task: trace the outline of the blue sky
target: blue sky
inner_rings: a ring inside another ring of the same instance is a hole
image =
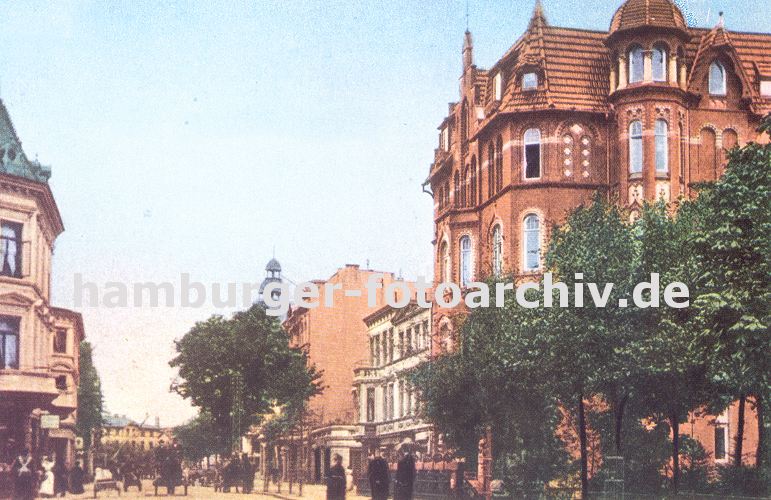
[[[295,281],[326,277],[347,262],[414,276],[431,275],[432,201],[420,191],[437,141],[436,127],[457,95],[466,1],[358,2],[329,1],[199,2],[0,2],[0,90],[28,155],[53,167],[51,184],[67,228],[57,241],[54,265],[54,302],[63,307],[73,306],[73,274],[94,282],[178,281],[181,272],[205,283],[259,281],[274,248],[288,276]],[[166,364],[173,352],[172,340],[216,310],[212,308],[83,309],[88,337],[95,345],[108,409],[142,420],[146,411],[166,424],[178,423],[193,414],[187,404],[167,391],[173,374]],[[474,35],[476,62],[483,67],[493,64],[525,29],[534,0],[469,1],[469,24]],[[737,2],[726,0],[680,0],[691,25],[712,26],[723,9],[729,30],[768,31],[771,0]],[[619,0],[543,0],[551,24],[606,30]]]

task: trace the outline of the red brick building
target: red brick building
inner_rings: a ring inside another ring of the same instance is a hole
[[[319,289],[318,308],[291,307],[283,324],[289,336],[290,346],[303,349],[308,354],[308,362],[321,371],[323,392],[310,399],[305,429],[283,440],[283,451],[267,450],[263,441],[260,453],[265,461],[273,460],[282,470],[285,476],[302,470],[306,479],[315,482],[322,481],[331,464],[331,456],[336,453],[342,456],[344,466],[361,464],[361,444],[355,438],[359,431],[357,413],[359,403],[352,391],[355,366],[369,366],[370,340],[364,318],[385,306],[384,295],[386,287],[397,279],[390,273],[362,269],[357,265],[347,264],[326,280],[312,281]],[[368,308],[367,284],[370,279],[378,281],[381,286],[376,293],[376,305]],[[333,295],[333,307],[324,307],[330,290]],[[361,290],[359,297],[345,292]],[[285,458],[279,460],[281,452]]]
[[[668,201],[693,194],[693,184],[718,178],[725,163],[724,149],[758,139],[755,130],[762,116],[771,110],[771,34],[728,32],[721,21],[713,29],[689,28],[681,11],[669,0],[627,0],[616,10],[607,32],[551,26],[538,1],[526,31],[489,70],[474,65],[472,34],[466,33],[462,53],[463,65],[459,102],[450,104],[448,114],[439,127],[439,144],[426,182],[434,194],[435,248],[435,280],[462,284],[500,272],[512,272],[524,280],[539,274],[549,228],[599,189],[620,202],[634,218],[642,201],[662,197]],[[691,429],[713,456],[722,443],[732,443],[736,409],[732,406],[725,417],[695,420]],[[452,345],[452,311],[436,309],[432,322],[440,346]],[[752,413],[748,418],[745,451],[754,460]]]

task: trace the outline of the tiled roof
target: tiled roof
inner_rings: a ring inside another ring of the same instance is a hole
[[[609,92],[609,83],[608,79],[609,63],[608,49],[604,44],[607,33],[568,28],[554,27],[546,25],[541,27],[539,36],[535,38],[525,37],[512,49],[516,52],[527,54],[527,64],[538,66],[543,73],[544,83],[537,91],[525,92],[514,91],[513,87],[516,83],[514,78],[508,78],[508,89],[499,109],[503,111],[521,111],[548,108],[604,112],[607,108],[606,98]]]
[[[615,12],[610,25],[610,34],[620,31],[644,27],[657,27],[678,29],[686,31],[687,27],[683,14],[671,0],[628,0]]]

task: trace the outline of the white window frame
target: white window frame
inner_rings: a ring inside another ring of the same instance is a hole
[[[522,150],[523,158],[522,169],[524,180],[536,180],[541,178],[543,169],[542,160],[542,145],[540,128],[530,128],[525,131],[523,135],[523,146]],[[534,177],[527,177],[527,146],[538,144],[538,176]],[[534,131],[537,133],[537,140],[532,138],[528,138],[528,134]]]
[[[667,82],[668,60],[668,53],[666,48],[659,45],[655,45],[651,53],[652,79],[656,82]],[[662,60],[659,75],[657,72],[656,58],[658,54],[662,54]]]
[[[628,145],[629,154],[628,163],[628,170],[630,174],[641,174],[644,166],[643,128],[641,120],[633,120],[629,125],[628,130],[629,134]],[[633,144],[639,144],[639,166],[634,163],[635,154],[634,156],[633,153],[634,149]],[[637,124],[639,127],[639,133],[633,131],[633,130]],[[636,143],[633,141],[640,141]]]
[[[710,95],[717,96],[725,96],[727,93],[727,76],[725,67],[719,60],[715,60],[709,65],[708,84],[708,90]],[[715,89],[714,81],[713,76],[714,78],[713,69],[719,69],[720,73],[720,81],[716,82],[721,86],[717,89]]]
[[[641,83],[645,79],[644,70],[645,52],[642,47],[635,45],[628,50],[628,84]],[[638,53],[639,50],[639,69],[636,63],[634,55]],[[639,73],[639,77],[635,79],[635,73]]]
[[[669,142],[668,138],[669,130],[669,126],[666,120],[662,119],[657,119],[655,123],[655,149],[656,173],[669,173]],[[659,151],[659,147],[661,146],[660,141],[663,141],[663,150]],[[663,157],[663,162],[660,163],[660,158],[659,153],[661,152]],[[663,131],[659,128],[663,126]]]
[[[495,101],[501,101],[503,93],[503,86],[502,73],[498,71],[495,75],[493,79],[494,97]]]
[[[522,90],[537,90],[539,82],[538,76],[536,72],[527,72],[522,75]]]
[[[469,235],[463,235],[459,240],[459,280],[461,288],[465,287],[474,280],[473,257],[473,246],[471,238]],[[468,243],[468,248],[464,248],[464,243]]]
[[[502,274],[503,266],[503,259],[502,228],[500,224],[496,224],[493,229],[492,236],[492,256],[493,262],[492,269],[494,277],[498,277]]]
[[[531,212],[526,214],[522,220],[522,237],[523,259],[523,270],[526,272],[534,272],[540,270],[542,266],[541,250],[542,242],[542,227],[541,218],[539,214]],[[537,249],[537,263],[535,267],[529,265],[528,261],[529,245],[529,240],[528,236],[535,231],[537,235],[536,241]],[[528,221],[534,217],[537,224],[537,228],[528,228]]]

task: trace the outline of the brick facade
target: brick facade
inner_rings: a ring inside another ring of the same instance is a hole
[[[721,20],[712,30],[688,27],[680,10],[669,0],[628,0],[619,7],[606,32],[551,26],[538,1],[527,30],[489,70],[474,65],[472,35],[466,32],[462,53],[463,65],[459,101],[449,105],[449,113],[439,126],[439,144],[426,182],[434,196],[434,274],[436,282],[486,279],[495,269],[529,280],[542,270],[540,261],[551,225],[561,222],[570,210],[588,201],[597,190],[617,200],[635,218],[643,200],[675,201],[679,196],[693,196],[695,183],[717,179],[725,165],[724,149],[753,140],[766,141],[768,137],[757,137],[755,130],[762,116],[771,111],[771,35],[726,31]],[[435,308],[432,320],[436,351],[453,342],[453,317],[465,311]],[[701,440],[710,454],[714,451],[714,438]],[[751,429],[755,414],[748,410],[746,431]],[[744,450],[754,450],[750,431]],[[693,433],[701,438],[710,432],[703,429]]]

